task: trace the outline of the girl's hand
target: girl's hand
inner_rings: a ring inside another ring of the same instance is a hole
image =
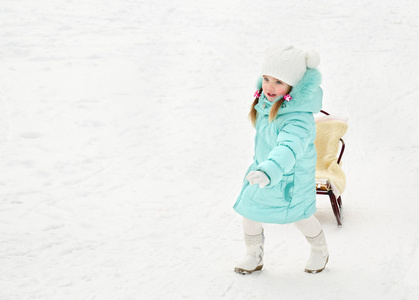
[[[260,171],[250,171],[246,177],[246,178],[252,186],[254,184],[259,184],[259,188],[263,188],[270,183],[270,181],[266,174],[264,172]]]

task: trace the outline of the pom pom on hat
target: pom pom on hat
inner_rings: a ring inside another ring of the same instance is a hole
[[[306,52],[306,66],[309,68],[316,68],[320,63],[320,58],[319,53],[312,49]]]

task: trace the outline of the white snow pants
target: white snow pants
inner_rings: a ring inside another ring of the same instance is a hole
[[[322,229],[321,225],[317,219],[313,215],[306,219],[294,223],[298,229],[302,232],[304,236],[309,237],[316,237],[321,233]],[[243,217],[243,225],[244,233],[248,235],[257,235],[263,232],[263,223],[253,221]]]

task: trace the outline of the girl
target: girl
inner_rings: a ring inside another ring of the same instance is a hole
[[[258,91],[249,116],[256,129],[255,146],[255,154],[252,164],[246,173],[241,192],[234,206],[235,211],[243,216],[243,226],[247,255],[235,268],[235,272],[243,274],[261,270],[263,266],[264,242],[263,223],[276,223],[281,224],[294,223],[303,234],[311,246],[311,253],[304,271],[311,273],[321,272],[326,266],[329,256],[324,234],[321,225],[314,216],[316,205],[315,171],[317,154],[314,144],[316,129],[313,113],[319,113],[322,103],[321,74],[316,68],[321,60],[315,51],[306,52],[290,46],[281,46],[267,49],[261,72],[262,76],[258,82]]]

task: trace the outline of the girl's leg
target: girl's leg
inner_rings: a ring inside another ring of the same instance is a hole
[[[320,224],[318,220],[313,216],[309,217],[309,218],[295,223],[297,227],[304,235],[311,246],[311,251],[309,259],[305,267],[305,272],[312,273],[317,273],[322,271],[325,267],[328,261],[329,257],[328,248],[326,242],[324,233]]]
[[[253,221],[246,218],[243,218],[243,229],[245,234],[250,235],[257,235],[262,233],[263,231],[263,227],[262,223]]]
[[[247,253],[245,257],[237,264],[235,268],[235,272],[242,274],[249,274],[255,271],[261,270],[263,266],[264,246],[264,240],[263,227],[262,223],[253,221],[246,218],[244,218],[243,221],[244,237]]]
[[[315,237],[319,235],[321,233],[322,229],[321,225],[317,219],[313,214],[312,216],[307,219],[302,220],[295,223],[295,224],[300,231],[307,237]]]

